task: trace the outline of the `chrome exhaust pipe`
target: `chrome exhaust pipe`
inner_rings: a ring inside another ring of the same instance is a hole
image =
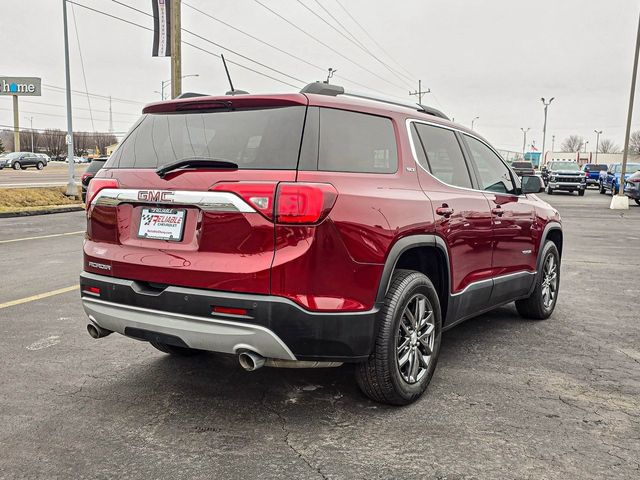
[[[87,330],[90,336],[95,339],[102,338],[107,336],[114,332],[104,329],[92,323],[88,323],[90,324],[87,324]]]
[[[243,351],[238,356],[241,367],[247,371],[254,371],[264,366],[278,368],[331,368],[341,366],[343,362],[302,361],[278,359],[272,358],[266,358],[252,351]]]
[[[247,371],[254,371],[264,366],[265,364],[265,358],[258,354],[250,351],[247,351],[239,353],[238,357],[241,367]]]

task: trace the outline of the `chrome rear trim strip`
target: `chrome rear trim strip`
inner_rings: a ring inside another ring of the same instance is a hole
[[[161,190],[135,189],[101,189],[92,201],[91,206],[116,206],[123,203],[161,205],[165,207],[174,206],[194,206],[207,211],[253,213],[257,211],[239,197],[229,192],[205,191]]]

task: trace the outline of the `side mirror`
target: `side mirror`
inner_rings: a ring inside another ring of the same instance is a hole
[[[541,192],[544,188],[542,181],[539,176],[521,176],[522,193],[524,194],[537,193]]]

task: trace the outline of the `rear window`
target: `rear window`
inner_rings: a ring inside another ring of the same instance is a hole
[[[395,135],[392,121],[388,118],[372,115],[328,108],[320,108],[320,124],[318,162],[318,170],[329,171],[369,173],[393,173],[397,171],[398,159]]]
[[[513,168],[521,168],[519,169],[526,168],[533,168],[532,163],[528,162],[513,162],[512,165]]]
[[[604,164],[588,164],[583,168],[587,169],[592,172],[595,172],[604,170],[608,170],[608,166]]]
[[[231,161],[237,164],[239,169],[296,169],[306,107],[301,106],[279,108],[206,112],[184,112],[160,114],[149,114],[143,117],[108,160],[106,168],[156,168],[185,158],[202,157]]]
[[[99,171],[104,165],[105,164],[105,160],[92,160],[94,161],[90,162],[85,172],[86,173],[95,173]]]

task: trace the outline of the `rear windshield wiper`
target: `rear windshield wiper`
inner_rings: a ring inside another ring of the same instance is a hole
[[[187,157],[162,166],[156,169],[156,173],[160,178],[164,178],[169,173],[176,170],[201,169],[226,169],[237,170],[239,166],[235,163],[227,160],[207,157]]]

